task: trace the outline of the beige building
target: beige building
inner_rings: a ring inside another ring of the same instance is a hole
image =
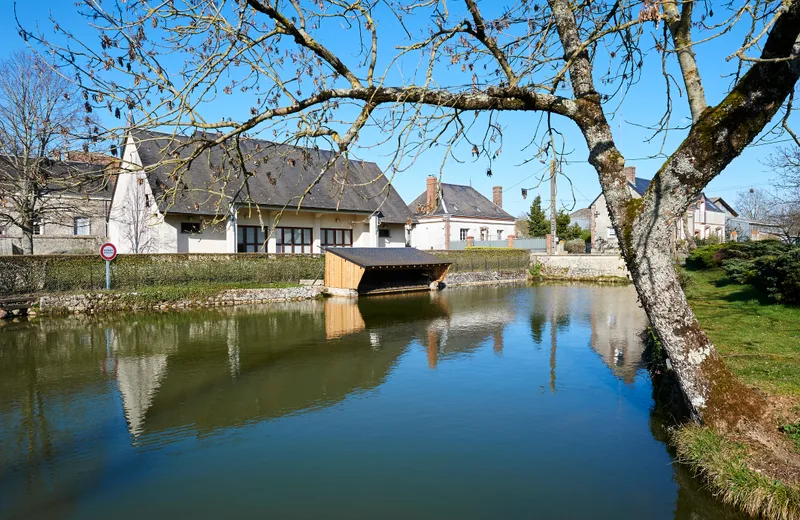
[[[706,239],[715,237],[721,241],[725,241],[726,212],[702,192],[697,200],[687,211],[686,217],[676,224],[675,236],[679,241],[687,238],[687,230],[691,231],[695,239]],[[591,215],[590,223],[592,252],[615,251],[619,249],[619,243],[607,207],[605,196],[601,193],[590,205]],[[624,167],[630,193],[635,198],[642,197],[650,184],[651,180],[636,177],[636,167]],[[683,224],[685,219],[689,227]]]
[[[107,219],[112,193],[112,175],[107,175],[81,187],[65,187],[53,186],[38,204],[38,217],[34,225],[33,248],[34,254],[57,254],[96,253],[107,236]],[[0,255],[21,254],[23,250],[23,230],[15,224],[16,216],[9,207],[0,207]],[[60,172],[69,171],[72,176],[83,171],[90,175],[97,175],[102,173],[112,158],[104,156],[101,162],[54,161],[49,174],[56,175]],[[0,175],[8,175],[8,171],[3,170]],[[0,202],[4,198],[0,191]],[[14,183],[3,183],[10,186]]]

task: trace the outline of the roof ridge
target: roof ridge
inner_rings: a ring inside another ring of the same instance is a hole
[[[289,147],[300,151],[336,153],[333,149],[316,148],[272,141],[266,139],[255,137],[245,136],[241,142],[258,142],[268,144],[268,145]],[[175,139],[183,138],[184,139],[190,139],[193,137],[183,134],[173,134],[154,130],[134,128],[130,133],[143,132],[166,138]],[[363,159],[359,159],[352,161],[378,166],[377,162]],[[210,135],[214,135],[213,132],[201,132]],[[380,171],[383,175],[383,170]]]

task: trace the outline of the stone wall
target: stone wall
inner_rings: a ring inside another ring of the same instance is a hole
[[[315,299],[322,293],[323,288],[319,286],[302,286],[289,288],[239,289],[225,290],[214,296],[183,300],[154,302],[149,298],[138,299],[136,292],[111,293],[92,293],[42,296],[39,300],[38,306],[33,309],[31,313],[51,315],[111,312],[138,310],[161,310],[175,308],[200,307],[208,307]]]
[[[547,279],[555,279],[589,281],[629,281],[631,277],[622,258],[618,255],[580,255],[576,254],[548,256],[547,255],[531,254],[531,265],[541,264],[540,274]]]
[[[528,273],[523,270],[510,270],[508,271],[491,271],[477,272],[455,273],[448,274],[444,281],[446,285],[456,286],[461,285],[473,285],[501,283],[523,282],[527,280]]]

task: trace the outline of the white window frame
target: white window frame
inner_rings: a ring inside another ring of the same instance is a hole
[[[469,228],[460,228],[459,233],[459,238],[461,241],[465,241],[469,235]]]
[[[503,231],[502,229],[498,229],[497,232],[497,238],[498,240],[502,240],[503,238]]]
[[[607,226],[607,238],[616,238],[616,232],[613,226],[609,226],[608,228]]]
[[[73,236],[91,236],[91,219],[87,216],[75,216],[73,219]],[[79,220],[85,221],[85,226],[79,226]],[[78,232],[81,228],[85,228],[85,233]]]

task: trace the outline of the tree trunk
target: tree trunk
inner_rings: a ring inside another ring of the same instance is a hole
[[[675,231],[677,219],[670,215],[683,215],[683,203],[676,199],[664,198],[659,205],[642,203],[641,198],[632,205],[643,210],[636,215],[633,222],[626,222],[626,216],[617,214],[618,221],[623,223],[622,248],[642,305],[669,358],[694,419],[719,426],[738,424],[741,420],[759,419],[765,410],[763,398],[741,383],[722,362],[717,351],[700,326],[685,297],[669,249],[670,238]]]
[[[22,250],[23,254],[33,254],[34,250],[34,237],[32,224],[31,225],[23,226],[22,231],[23,234],[21,242]]]

